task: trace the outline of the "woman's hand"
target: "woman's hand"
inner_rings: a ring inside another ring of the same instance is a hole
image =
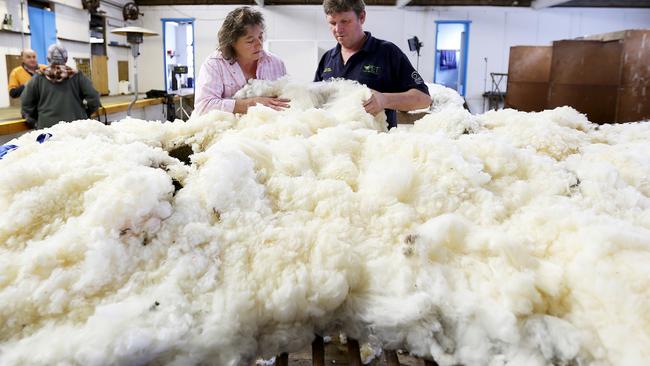
[[[275,110],[281,110],[289,107],[289,99],[273,97],[255,97],[251,98],[248,98],[252,101],[249,107],[257,104],[261,104],[271,108]]]
[[[281,110],[289,107],[289,99],[273,97],[254,97],[253,100],[252,106],[257,104],[261,104],[276,110]]]
[[[262,104],[275,110],[282,110],[289,107],[289,99],[273,97],[250,97],[252,98],[237,99],[235,106],[234,113],[246,113],[249,108],[258,104]]]

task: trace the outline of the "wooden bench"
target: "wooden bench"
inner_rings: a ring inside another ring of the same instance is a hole
[[[14,120],[0,121],[0,135],[7,135],[27,131],[31,129],[24,119],[12,119]],[[118,113],[127,111],[130,102],[125,102],[121,103],[116,103],[107,105],[100,109],[91,116],[91,118],[103,117],[104,113],[109,114]],[[149,99],[140,99],[134,104],[133,108],[144,108],[148,106],[160,104],[164,103],[164,98],[151,98]]]

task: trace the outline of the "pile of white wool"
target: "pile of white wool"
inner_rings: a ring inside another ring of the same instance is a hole
[[[361,106],[371,91],[355,83],[343,81],[305,85],[282,79],[276,84],[261,85],[266,92],[293,99],[290,108],[280,112],[258,105],[242,116],[216,112],[186,122],[164,123],[127,119],[107,127],[95,121],[78,121],[23,135],[10,143],[19,146],[0,160],[0,365],[196,365],[248,365],[258,356],[268,358],[281,351],[293,352],[311,343],[314,334],[336,329],[375,347],[402,348],[445,365],[646,365],[650,354],[650,122],[597,127],[568,106],[536,114],[505,110],[473,116],[456,104],[437,108],[410,128],[399,127],[386,133],[385,116],[368,116]],[[189,160],[173,158],[184,148],[193,152]],[[53,137],[40,145],[34,137],[48,131]]]

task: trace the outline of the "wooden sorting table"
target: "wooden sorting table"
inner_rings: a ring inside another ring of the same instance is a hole
[[[275,366],[323,366],[327,365],[344,366],[362,366],[362,361],[360,355],[359,344],[356,340],[348,338],[347,344],[341,344],[337,336],[332,337],[330,342],[324,344],[323,337],[317,336],[314,340],[310,349],[306,349],[299,352],[288,354],[286,353],[276,356]],[[373,359],[368,366],[437,366],[438,364],[434,361],[426,360],[415,357],[405,353],[399,353],[393,350],[383,350],[382,355]]]
[[[102,104],[106,104],[100,110],[94,113],[90,118],[95,118],[100,115],[103,116],[105,111],[107,115],[109,114],[127,111],[133,97],[134,96],[118,96],[114,97],[102,98]],[[27,131],[31,129],[23,118],[10,118],[5,120],[0,120],[0,135],[6,135]],[[164,103],[164,98],[146,98],[144,99],[140,99],[134,104],[133,108],[135,109]],[[19,110],[16,108],[7,108],[8,112],[12,113],[14,109],[19,115]],[[128,101],[125,101],[126,97],[128,97]]]

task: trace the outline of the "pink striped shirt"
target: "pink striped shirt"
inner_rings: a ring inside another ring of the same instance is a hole
[[[217,50],[210,55],[202,65],[196,85],[195,106],[194,113],[201,115],[211,110],[220,110],[230,112],[234,112],[235,100],[231,98],[235,93],[245,85],[247,81],[241,68],[237,62],[231,63],[222,56],[221,52]],[[286,74],[286,69],[283,62],[276,56],[270,53],[262,51],[262,55],[258,62],[256,74],[256,79],[269,80],[276,80]]]

